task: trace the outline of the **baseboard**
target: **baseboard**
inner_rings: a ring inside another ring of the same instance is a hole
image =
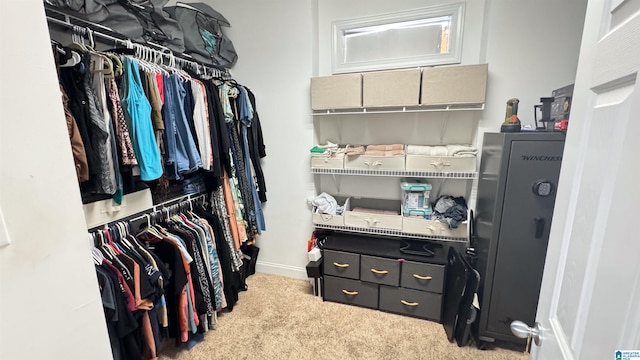
[[[307,273],[305,268],[298,267],[268,262],[256,261],[256,271],[259,272],[272,274],[301,279],[307,279]]]

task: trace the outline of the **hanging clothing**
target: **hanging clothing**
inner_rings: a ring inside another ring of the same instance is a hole
[[[235,122],[233,123],[227,123],[227,126],[231,140],[231,154],[234,164],[235,171],[233,176],[240,194],[239,200],[242,205],[242,213],[243,217],[247,223],[247,237],[250,242],[254,241],[258,232],[257,227],[256,214],[252,197],[252,192],[249,186],[247,179],[242,147],[239,140],[238,133]],[[235,100],[233,106],[237,106]]]
[[[133,135],[133,147],[139,164],[142,180],[149,181],[160,178],[162,174],[162,169],[159,150],[155,141],[153,129],[151,122],[151,106],[144,94],[141,83],[139,68],[137,62],[125,56],[123,63],[125,68],[125,73],[123,81],[123,86],[124,90],[121,101],[128,127]]]
[[[251,160],[257,181],[257,191],[260,202],[267,202],[266,191],[266,184],[264,174],[261,166],[260,159],[266,157],[266,149],[263,138],[262,130],[258,113],[256,107],[256,102],[254,94],[249,89],[245,87],[249,97],[253,110],[253,115],[252,122],[248,136],[248,140]]]
[[[121,153],[122,165],[136,165],[138,164],[132,144],[130,135],[124,115],[118,92],[117,84],[114,79],[108,79],[106,86],[107,91],[111,104],[115,127]]]
[[[243,87],[239,87],[240,91],[240,95],[238,99],[240,124],[241,128],[245,169],[245,175],[250,189],[252,193],[253,208],[256,221],[257,230],[258,234],[266,230],[266,226],[261,203],[257,191],[251,168],[251,163],[248,139],[248,129],[251,125],[254,116],[254,112],[249,99],[247,92]]]
[[[199,147],[198,140],[196,135],[195,128],[193,120],[193,116],[195,105],[195,101],[192,90],[191,85],[191,79],[185,81],[181,81],[181,86],[183,87],[185,96],[183,102],[186,123],[191,135],[193,141],[197,149]]]
[[[82,55],[82,60],[85,67],[83,83],[84,91],[87,95],[87,99],[89,112],[89,119],[92,129],[91,133],[92,143],[99,159],[99,169],[96,192],[104,194],[114,194],[116,191],[116,179],[113,168],[113,164],[108,124],[105,120],[104,113],[101,108],[101,104],[98,99],[93,86],[93,77],[90,71],[91,67],[91,56],[88,52]]]
[[[205,99],[205,92],[204,85],[200,82],[196,80],[189,81],[192,90],[194,101],[193,119],[199,152],[202,162],[203,169],[207,170],[211,170],[213,165],[213,154],[211,140],[211,132],[209,126],[209,118],[208,111]]]
[[[221,260],[224,283],[223,293],[226,301],[228,310],[233,311],[234,306],[238,299],[238,293],[244,289],[242,285],[242,276],[237,263],[233,260],[235,251],[230,250],[229,243],[224,241],[225,237],[220,222],[219,217],[213,215],[206,211],[202,206],[198,205],[194,209],[197,214],[207,220],[214,230],[216,245]],[[240,265],[242,263],[240,259]]]
[[[165,93],[165,105],[163,108],[163,116],[165,124],[165,142],[167,149],[167,165],[170,179],[182,179],[181,174],[190,173],[203,166],[187,123],[184,107],[184,99],[186,94],[178,75],[174,74],[164,78]]]
[[[89,173],[89,179],[85,186],[94,192],[96,182],[99,175],[99,164],[100,160],[93,144],[94,137],[91,134],[94,130],[90,123],[89,112],[88,99],[83,86],[85,66],[82,62],[72,67],[63,67],[59,69],[60,78],[60,82],[66,94],[69,98],[68,107],[76,122],[83,144],[87,160],[87,164]]]
[[[88,162],[83,141],[75,119],[69,108],[69,99],[61,85],[60,88],[68,131],[73,155],[77,178],[79,182],[89,181],[89,173]]]

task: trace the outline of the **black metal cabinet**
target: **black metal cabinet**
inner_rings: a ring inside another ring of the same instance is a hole
[[[479,293],[480,307],[480,316],[477,329],[480,340],[492,342],[496,339],[523,342],[511,334],[510,325],[513,320],[520,320],[530,325],[534,323],[555,200],[564,144],[564,133],[518,133],[514,134],[486,133],[484,137],[479,175],[476,220],[478,268],[481,278]]]

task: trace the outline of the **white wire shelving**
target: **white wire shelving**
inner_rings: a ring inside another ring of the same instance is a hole
[[[407,233],[396,229],[378,228],[373,227],[369,228],[349,226],[344,226],[321,224],[313,224],[314,228],[323,229],[341,231],[356,233],[379,235],[383,235],[417,239],[432,240],[454,242],[463,243],[467,243],[468,239],[464,237],[453,237],[429,235],[411,233]]]
[[[454,104],[446,105],[423,105],[398,107],[368,108],[338,109],[314,110],[312,114],[320,116],[325,115],[351,115],[374,114],[408,113],[425,112],[437,112],[460,111],[482,111],[485,107],[484,103],[480,104],[462,104],[458,105]]]
[[[455,179],[472,180],[477,178],[477,172],[453,172],[433,171],[411,170],[397,170],[375,169],[355,169],[325,168],[311,167],[311,174],[330,175],[365,176],[401,177],[424,178],[432,178]]]

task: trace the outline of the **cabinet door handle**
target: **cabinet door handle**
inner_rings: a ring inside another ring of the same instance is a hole
[[[347,264],[343,264],[335,262],[333,262],[333,265],[340,268],[346,268],[350,266],[347,262]]]
[[[417,302],[409,302],[403,299],[401,299],[401,303],[407,306],[411,306],[412,307],[418,306],[420,304]]]
[[[431,163],[430,164],[438,170],[440,170],[444,167],[447,166],[451,166],[451,163],[447,161],[438,160]]]
[[[347,295],[352,296],[358,295],[358,291],[350,291],[343,289],[342,292]]]
[[[371,267],[370,271],[376,274],[388,274],[389,271],[385,270],[379,270],[372,268]]]
[[[422,276],[418,274],[413,274],[412,276],[417,279],[422,280],[431,280],[432,278],[432,276]]]

